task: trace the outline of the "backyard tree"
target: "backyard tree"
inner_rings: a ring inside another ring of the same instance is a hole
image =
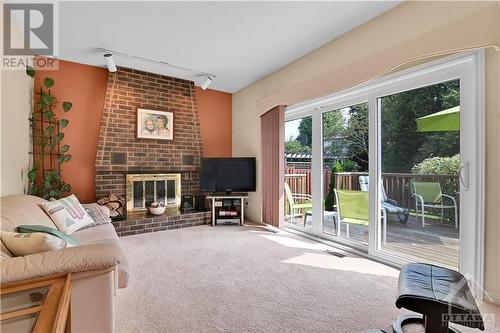
[[[452,81],[387,96],[381,98],[382,112],[382,171],[387,172],[409,172],[414,165],[426,158],[434,156],[451,156],[459,153],[459,132],[451,132],[418,133],[415,119],[436,112],[459,105],[459,81]]]

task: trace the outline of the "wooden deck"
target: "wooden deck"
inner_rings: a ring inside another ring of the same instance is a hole
[[[423,261],[447,266],[453,268],[458,268],[459,244],[459,232],[452,225],[444,223],[438,220],[426,219],[426,227],[422,228],[420,219],[410,216],[408,223],[406,225],[398,222],[397,220],[389,219],[387,226],[387,242],[381,249],[419,261]],[[368,241],[368,231],[367,227],[350,224],[350,239],[366,244]],[[336,230],[334,227],[333,217],[329,216],[324,218],[324,232],[335,235]],[[287,218],[286,221],[300,226],[304,226],[304,221],[302,217],[297,217],[291,221]],[[340,237],[346,238],[346,226],[343,222],[341,226]],[[309,217],[306,222],[305,228],[311,228],[311,218]]]

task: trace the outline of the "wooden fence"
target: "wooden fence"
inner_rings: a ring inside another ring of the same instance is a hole
[[[443,193],[456,197],[459,190],[459,183],[458,176],[440,175],[425,175],[405,173],[382,173],[382,182],[388,197],[398,202],[400,206],[409,208],[414,206],[410,185],[412,180],[421,181],[438,182],[441,184]],[[312,194],[311,189],[311,169],[299,169],[292,167],[285,167],[285,180],[289,185],[293,193],[297,193]],[[359,180],[359,176],[368,175],[368,173],[358,172],[343,172],[334,174],[335,180],[335,188],[339,189],[360,190]],[[324,192],[327,193],[332,175],[331,170],[325,169],[323,180]]]

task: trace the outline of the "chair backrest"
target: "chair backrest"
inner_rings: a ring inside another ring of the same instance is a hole
[[[369,190],[369,176],[359,176],[359,182],[361,191],[366,192],[370,191]],[[380,185],[380,190],[381,200],[383,201],[387,201],[388,198],[383,184],[381,180]]]
[[[292,193],[290,188],[288,184],[285,181],[284,186],[284,187],[287,199],[290,206],[290,207],[294,206],[294,201]]]
[[[344,190],[340,190],[334,189],[337,201],[339,218],[341,219],[348,218],[360,220],[364,220],[368,221],[369,217],[369,197],[368,192],[360,191]]]
[[[413,187],[414,193],[420,195],[423,199],[425,203],[441,203],[442,195],[441,186],[439,182],[421,182],[413,181]]]
[[[369,190],[369,176],[359,176],[359,182],[361,191],[368,192]]]

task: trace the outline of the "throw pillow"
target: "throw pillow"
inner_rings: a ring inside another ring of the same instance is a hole
[[[12,254],[16,256],[23,256],[54,250],[65,248],[67,244],[64,240],[49,234],[43,233],[18,233],[1,231],[1,237],[2,241]]]
[[[79,241],[60,231],[56,229],[44,226],[38,225],[21,225],[17,227],[17,231],[20,233],[32,233],[37,232],[42,233],[46,233],[59,238],[67,242],[68,246],[68,247],[73,246],[77,246],[79,245]]]
[[[70,234],[79,229],[94,222],[92,219],[87,213],[74,194],[69,196],[52,202],[46,202],[41,205],[56,225],[59,230],[67,234]]]
[[[92,219],[94,222],[90,224],[82,227],[79,230],[85,229],[93,227],[104,224],[110,223],[111,221],[109,214],[109,210],[105,207],[98,205],[100,204],[94,203],[90,203],[92,204],[83,204],[83,206],[86,211]],[[104,213],[105,209],[108,213],[108,215]]]

